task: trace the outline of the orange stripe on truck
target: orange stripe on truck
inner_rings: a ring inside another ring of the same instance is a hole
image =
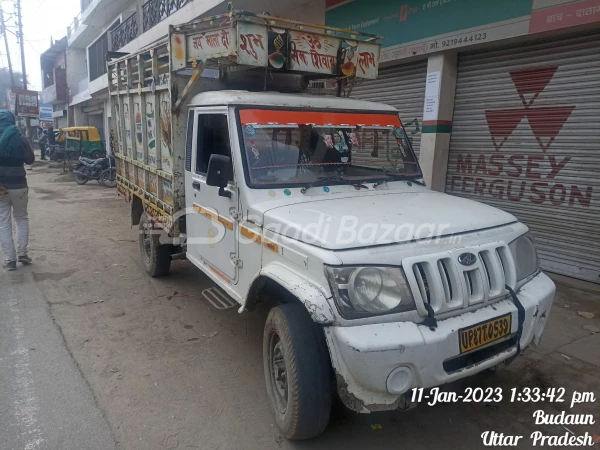
[[[393,126],[397,127],[401,126],[398,116],[394,114],[388,114],[346,113],[306,111],[241,109],[240,112],[240,118],[243,125],[250,124],[309,124],[322,125],[331,124],[337,126],[342,125],[355,126],[359,125],[370,126]]]

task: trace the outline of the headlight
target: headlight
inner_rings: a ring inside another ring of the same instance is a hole
[[[341,314],[344,318],[351,319],[415,310],[415,303],[408,287],[403,273],[400,268],[381,267],[327,267],[326,272],[336,303]]]
[[[509,247],[516,265],[517,282],[522,281],[539,270],[539,260],[535,246],[533,236],[528,232],[515,240],[509,244]]]

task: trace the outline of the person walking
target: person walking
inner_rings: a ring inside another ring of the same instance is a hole
[[[40,149],[41,156],[40,160],[46,160],[46,146],[48,142],[47,130],[43,130],[41,136],[38,141],[38,145]]]
[[[15,125],[15,117],[9,110],[0,110],[0,245],[3,251],[5,260],[4,268],[8,271],[16,270],[17,261],[29,265],[32,261],[28,254],[28,246],[29,224],[27,208],[28,200],[28,189],[24,164],[32,165],[36,158],[27,139],[23,136]],[[12,228],[12,216],[15,220],[17,235],[17,245],[15,250]]]

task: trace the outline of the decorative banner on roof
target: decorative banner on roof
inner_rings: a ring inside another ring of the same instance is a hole
[[[380,44],[367,42],[345,40],[343,44],[344,46],[344,57],[341,69],[342,74],[346,76],[355,76],[360,78],[371,79],[377,79],[379,62]]]
[[[236,55],[237,45],[237,37],[235,29],[231,28],[223,28],[194,34],[190,34],[186,36],[182,33],[174,33],[171,39],[173,63],[173,67],[185,67],[187,61],[200,61],[217,58],[232,56]]]
[[[291,29],[288,24],[269,25],[240,20],[233,24],[207,31],[191,30],[172,31],[170,37],[171,69],[175,71],[193,67],[198,62],[206,62],[204,68],[220,69],[235,64],[248,68],[257,67],[268,67],[275,70],[299,72],[307,74],[312,74],[356,76],[362,78],[376,78],[378,71],[380,43],[361,41],[354,36],[342,44],[342,38],[330,35]],[[341,70],[343,54],[344,56],[345,70]]]
[[[263,67],[267,67],[268,56],[267,52],[268,48],[268,31],[266,26],[249,22],[238,22],[238,45],[237,60],[238,64]]]
[[[289,69],[293,70],[329,74],[335,74],[338,66],[338,56],[342,42],[340,38],[329,36],[308,33],[291,30],[289,31],[290,49],[290,54]]]

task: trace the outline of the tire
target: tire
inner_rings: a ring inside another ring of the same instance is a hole
[[[105,152],[98,150],[91,152],[91,159],[98,159],[103,158],[106,156]]]
[[[160,277],[168,274],[171,262],[172,244],[159,244],[159,234],[153,234],[148,232],[157,229],[153,228],[145,213],[142,213],[139,224],[139,241],[141,257],[146,271],[151,277]]]
[[[86,176],[80,175],[74,175],[75,180],[78,185],[84,185],[88,182],[90,178]],[[80,171],[82,168],[82,166],[78,166],[75,170]]]
[[[312,438],[322,433],[328,424],[331,410],[332,392],[330,361],[323,331],[318,325],[313,322],[303,305],[294,303],[280,305],[270,310],[266,321],[263,337],[263,362],[267,392],[278,428],[284,437],[291,440],[300,440]]]
[[[110,169],[105,169],[101,174],[99,178],[99,182],[105,187],[109,188],[113,188],[116,187],[116,168],[108,168]]]

